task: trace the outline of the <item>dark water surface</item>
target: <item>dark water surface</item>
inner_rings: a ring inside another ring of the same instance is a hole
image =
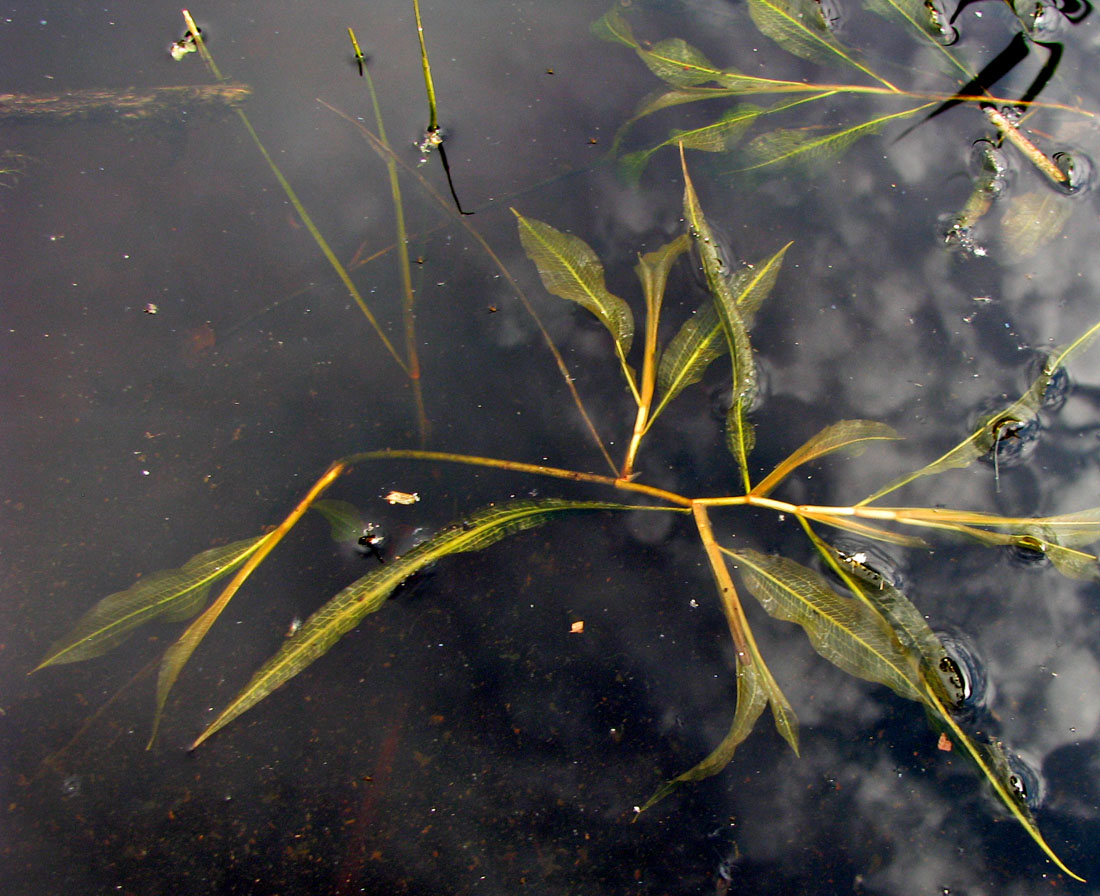
[[[91,604],[146,574],[278,523],[332,459],[360,450],[419,445],[413,390],[332,272],[234,114],[177,114],[158,122],[0,123],[0,149],[23,174],[0,188],[3,537],[0,643],[0,888],[6,893],[967,894],[1100,893],[1059,874],[957,756],[941,751],[919,708],[820,660],[799,630],[747,606],[761,649],[802,722],[799,760],[764,717],[725,773],[675,794],[632,825],[633,807],[720,742],[735,704],[732,645],[693,526],[681,519],[595,515],[564,520],[448,561],[364,622],[304,673],[191,754],[185,748],[301,619],[377,561],[334,547],[320,518],[307,517],[232,602],[175,685],[157,747],[146,753],[157,660],[179,627],[153,624],[101,659],[25,674]],[[1013,148],[1005,148],[1007,192],[974,231],[983,256],[946,249],[944,218],[962,209],[972,188],[974,141],[993,133],[978,110],[956,107],[897,139],[911,118],[809,172],[737,173],[739,158],[688,153],[701,203],[737,261],[758,261],[793,239],[776,289],[756,319],[752,337],[767,388],[758,412],[757,477],[825,424],[853,416],[888,421],[907,441],[800,470],[777,494],[788,501],[850,503],[960,441],[983,410],[1015,400],[1034,374],[1035,352],[1067,342],[1100,318],[1096,190],[1060,195]],[[616,461],[635,416],[601,326],[544,291],[518,241],[511,208],[584,238],[606,263],[609,287],[641,310],[632,265],[680,231],[682,180],[673,150],[658,152],[635,190],[603,160],[618,127],[659,83],[630,50],[589,35],[605,2],[425,3],[423,12],[454,183],[476,226],[532,299]],[[353,62],[345,28],[354,26],[377,85],[389,138],[410,164],[427,118],[411,3],[211,3],[193,10],[224,73],[253,87],[246,114],[341,260],[378,256],[351,274],[392,340],[403,345],[392,204],[385,166],[359,133],[317,99],[373,126],[369,96]],[[1051,846],[1082,877],[1100,880],[1100,590],[998,551],[944,540],[932,553],[887,548],[930,624],[970,650],[987,683],[977,703],[982,727],[1031,764],[1043,785],[1038,820]],[[608,473],[534,324],[487,254],[409,175],[403,175],[430,448]],[[210,83],[197,55],[173,63],[166,49],[184,30],[177,5],[154,2],[124,7],[6,4],[0,7],[0,94]],[[1100,505],[1100,354],[1071,363],[1072,390],[1024,464],[980,464],[911,485],[897,500],[1041,516]],[[331,490],[402,539],[511,496],[608,497],[609,492],[499,471],[408,462],[363,465]],[[627,12],[640,38],[684,37],[719,63],[759,76],[863,84],[859,73],[791,57],[757,31],[741,2],[636,3]],[[739,479],[712,408],[729,370],[723,360],[677,401],[642,446],[641,481],[695,496],[734,491]],[[841,8],[840,36],[894,84],[914,91],[953,91],[936,54],[852,3]],[[1095,110],[1097,14],[1041,37],[1065,44],[1064,60],[1040,99]],[[713,515],[721,542],[813,561],[793,521],[734,511]],[[979,69],[1019,30],[1004,4],[980,3],[960,14],[958,54]],[[1094,118],[1041,111],[1031,133],[1043,147],[1100,160]],[[904,108],[894,99],[837,96],[780,123],[835,128]],[[1033,192],[1067,220],[1019,246],[1005,236],[1010,203]],[[629,149],[708,121],[708,109],[691,104],[637,125]],[[671,329],[701,302],[703,290],[685,267],[673,273],[665,305]],[[1034,50],[996,89],[1020,96],[1042,63]],[[385,503],[391,488],[422,496],[412,507]],[[437,157],[419,171],[446,195]]]

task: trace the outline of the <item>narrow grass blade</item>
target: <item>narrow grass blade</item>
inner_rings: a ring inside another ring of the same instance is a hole
[[[356,626],[365,616],[378,610],[396,587],[425,566],[451,554],[482,549],[512,534],[541,525],[554,516],[569,512],[625,508],[617,504],[556,500],[520,501],[490,506],[442,530],[430,539],[390,563],[380,566],[338,593],[313,614],[276,654],[260,667],[248,684],[192,744],[193,749],[325,654],[341,637]]]
[[[842,62],[856,69],[891,90],[897,89],[888,81],[859,63],[840,43],[827,25],[820,5],[810,0],[749,0],[749,12],[754,22],[763,34],[794,55],[816,62]]]
[[[358,290],[345,267],[335,254],[313,221],[290,184],[272,158],[256,132],[250,120],[242,109],[235,108],[235,112],[297,214],[316,244],[391,356],[407,375],[410,371],[407,362],[397,351]],[[191,34],[195,35],[195,41],[200,50],[200,54],[211,73],[219,81],[225,80],[209,52],[197,26],[187,9],[182,11]]]
[[[125,591],[113,594],[101,600],[81,618],[67,635],[53,644],[35,670],[48,666],[76,662],[102,655],[125,641],[137,628],[154,620],[181,621],[195,615],[200,609],[208,594],[210,585],[239,566],[257,549],[263,538],[259,537],[242,540],[201,552],[177,569],[156,572],[141,579]]]
[[[739,567],[746,585],[770,615],[802,626],[815,650],[825,659],[852,675],[888,686],[902,697],[922,701],[917,667],[912,655],[902,647],[889,625],[876,613],[860,602],[837,594],[817,573],[786,558],[764,555],[753,551],[728,552]]]
[[[856,455],[866,448],[869,441],[894,440],[900,438],[891,427],[878,422],[863,420],[845,420],[828,426],[797,449],[783,461],[762,481],[752,490],[754,495],[766,495],[787,477],[797,467],[830,453],[849,448],[849,454]]]
[[[595,315],[612,335],[621,364],[625,367],[634,332],[633,316],[627,303],[607,290],[604,277],[604,269],[594,251],[582,240],[575,236],[564,233],[540,221],[524,217],[513,209],[518,221],[520,238],[527,256],[534,262],[546,289],[553,294],[581,305]]]

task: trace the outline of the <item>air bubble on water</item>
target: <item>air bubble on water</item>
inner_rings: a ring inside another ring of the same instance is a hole
[[[990,685],[985,666],[970,641],[963,636],[950,633],[938,633],[938,637],[945,650],[945,654],[936,670],[956,712],[976,713],[988,707],[990,700]]]

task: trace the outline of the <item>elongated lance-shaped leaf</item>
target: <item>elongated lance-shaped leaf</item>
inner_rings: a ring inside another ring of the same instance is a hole
[[[1044,839],[1027,804],[1025,795],[1020,792],[1016,777],[1009,767],[1003,747],[999,743],[979,744],[963,729],[952,715],[949,709],[934,692],[927,692],[926,704],[934,718],[950,735],[951,742],[975,764],[991,787],[994,794],[1046,855],[1060,870],[1075,880],[1084,883],[1084,879],[1069,869]]]
[[[854,576],[850,562],[819,538],[806,526],[807,531],[818,550],[865,605],[882,614],[902,646],[916,658],[919,664],[918,697],[936,726],[949,733],[951,742],[974,763],[989,783],[994,793],[1049,858],[1064,872],[1077,880],[1083,880],[1068,869],[1044,840],[1010,770],[1002,748],[998,743],[979,744],[961,727],[952,714],[964,696],[964,683],[957,667],[920,612],[901,592],[884,582],[869,587]]]
[[[626,455],[619,474],[623,478],[629,478],[633,472],[633,467],[641,441],[648,429],[657,375],[658,353],[658,336],[661,308],[670,268],[682,254],[690,249],[691,242],[687,234],[682,234],[678,238],[654,251],[640,256],[635,271],[642,285],[646,306],[646,318],[642,373],[637,402],[637,413]]]
[[[998,412],[985,416],[974,432],[936,460],[914,472],[901,476],[861,501],[858,506],[866,505],[921,477],[941,473],[947,470],[966,467],[974,460],[996,448],[996,442],[1003,426],[1028,420],[1039,412],[1052,377],[1062,367],[1076,354],[1088,347],[1100,332],[1100,321],[1072,342],[1055,350],[1045,360],[1041,371],[1025,393],[1017,401]]]
[[[811,438],[775,467],[773,471],[753,489],[753,495],[766,495],[787,477],[797,467],[830,453],[849,448],[849,454],[856,455],[866,448],[869,441],[894,440],[900,438],[891,427],[874,421],[862,420],[846,420],[830,425]]]
[[[819,538],[808,526],[804,525],[817,550],[855,596],[885,620],[902,646],[917,659],[921,678],[925,687],[935,693],[954,710],[965,697],[965,685],[957,666],[936,634],[932,631],[925,618],[907,597],[859,555],[841,551]],[[923,689],[918,689],[924,701]]]
[[[754,316],[774,287],[786,252],[794,242],[789,242],[768,258],[757,262],[734,273],[730,281],[730,290],[736,302],[737,309],[746,326],[751,326]]]
[[[737,681],[737,703],[734,718],[728,732],[716,748],[703,760],[689,770],[666,782],[638,809],[638,814],[647,810],[670,794],[681,784],[701,780],[719,773],[730,763],[739,745],[748,737],[768,703],[768,696],[762,682],[759,668],[755,663],[746,665],[738,662]]]
[[[625,155],[620,159],[620,171],[627,182],[632,185],[637,184],[652,155],[665,147],[681,144],[687,149],[711,152],[723,152],[731,149],[764,110],[756,106],[743,105],[728,110],[716,121],[687,130],[674,129],[669,137],[652,147]]]
[[[753,551],[728,551],[739,567],[746,585],[770,615],[799,624],[806,632],[814,648],[821,656],[852,675],[886,685],[903,697],[921,702],[920,678],[916,661],[902,646],[885,620],[861,602],[839,595],[815,572],[787,558],[764,555]]]
[[[748,144],[745,151],[750,163],[740,170],[749,171],[780,164],[796,164],[806,167],[811,167],[831,161],[841,155],[854,143],[863,137],[879,133],[887,123],[909,117],[927,108],[932,104],[925,104],[920,106],[894,113],[883,115],[854,126],[835,131],[823,132],[818,128],[778,129],[758,136]]]
[[[898,90],[895,86],[858,62],[840,43],[828,27],[820,5],[810,0],[749,0],[749,13],[760,31],[790,53],[809,60],[819,62],[842,62],[853,67],[893,91]]]
[[[122,643],[139,627],[154,620],[182,621],[196,614],[207,597],[210,584],[237,568],[258,546],[263,537],[257,537],[206,550],[196,555],[179,568],[157,572],[144,577],[128,589],[105,597],[83,616],[66,636],[53,644],[35,670],[48,666],[74,662],[100,656]]]
[[[689,174],[681,147],[681,162],[685,184],[684,203],[684,216],[698,248],[705,276],[726,341],[731,360],[732,384],[730,408],[727,413],[726,434],[727,445],[737,460],[746,491],[751,489],[748,468],[748,457],[755,443],[754,431],[747,418],[749,408],[756,394],[756,369],[746,325],[738,307],[738,302],[727,276],[726,262],[720,255],[711,229],[705,218]]]
[[[707,300],[685,322],[670,342],[662,354],[657,376],[658,389],[661,396],[660,403],[650,419],[655,419],[668,403],[686,387],[699,381],[711,363],[727,352],[727,346],[722,326],[713,302]]]
[[[633,49],[654,74],[674,87],[684,87],[720,81],[724,73],[709,62],[703,53],[680,39],[676,38],[661,41],[655,45],[643,47],[634,36],[629,24],[617,8],[613,8],[590,26],[592,33],[601,39],[622,44]]]
[[[703,304],[683,325],[670,342],[661,359],[657,381],[661,399],[650,420],[655,419],[668,403],[686,387],[699,381],[711,363],[728,351],[725,333],[714,302],[710,301]],[[738,309],[747,325],[774,286],[785,253],[792,243],[788,243],[770,258],[740,271],[730,279],[729,287],[736,299]]]
[[[446,528],[392,562],[382,565],[342,590],[311,615],[296,633],[285,641],[281,649],[258,669],[248,684],[192,744],[192,750],[231,721],[252,707],[323,655],[345,634],[356,626],[365,616],[378,610],[396,587],[419,570],[445,556],[460,552],[480,550],[512,534],[541,525],[554,516],[570,512],[612,509],[638,509],[617,504],[547,499],[539,501],[519,501],[487,507]]]
[[[798,721],[793,709],[769,670],[756,643],[723,554],[728,552],[719,546],[713,532],[706,506],[693,502],[692,512],[712,573],[737,652],[739,664],[754,666],[755,684],[763,690],[771,706],[776,728],[797,755],[799,751],[798,740]]]
[[[930,548],[929,544],[919,537],[893,531],[869,524],[840,513],[832,513],[824,510],[818,511],[808,511],[803,507],[799,512],[807,518],[844,531],[848,531],[877,541],[909,547],[920,548]],[[843,510],[848,508],[837,508]]]
[[[633,316],[627,302],[607,291],[603,267],[595,253],[584,241],[575,236],[564,233],[538,220],[526,218],[513,209],[518,221],[519,235],[526,253],[536,266],[546,289],[553,294],[581,305],[595,315],[611,333],[619,359],[626,373],[626,356],[629,352],[634,334]]]

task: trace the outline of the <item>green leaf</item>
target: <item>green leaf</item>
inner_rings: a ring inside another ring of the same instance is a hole
[[[684,202],[684,216],[698,248],[705,276],[726,341],[731,360],[732,376],[731,404],[727,414],[726,433],[727,445],[738,462],[746,491],[751,488],[748,471],[748,456],[755,444],[755,435],[747,415],[757,390],[756,369],[746,325],[738,306],[738,298],[729,281],[726,263],[719,253],[714,236],[706,220],[680,150],[685,185]]]
[[[804,167],[814,167],[837,158],[860,138],[878,133],[889,122],[908,117],[928,108],[930,103],[900,112],[886,114],[854,126],[837,131],[823,131],[819,128],[778,129],[758,136],[747,145],[746,151],[750,164],[741,170],[754,170],[773,165],[785,163],[796,163]]]
[[[757,663],[745,664],[738,663],[737,703],[733,721],[728,732],[718,746],[704,759],[689,770],[666,782],[638,809],[639,815],[667,796],[681,784],[701,780],[721,772],[732,760],[737,748],[749,735],[769,701]]]
[[[728,351],[721,323],[712,301],[707,301],[688,318],[670,342],[661,357],[657,381],[662,400],[652,416],[656,417],[667,403],[677,396],[684,388],[699,381],[711,363]]]
[[[614,7],[590,25],[590,32],[599,39],[624,45],[633,49],[637,48],[638,44],[628,24],[617,7]]]
[[[348,502],[334,499],[323,499],[313,502],[310,509],[318,512],[330,523],[332,540],[339,543],[358,540],[364,533],[366,526],[358,509]]]
[[[768,295],[774,287],[785,253],[793,243],[789,242],[767,259],[745,267],[734,274],[730,283],[730,291],[734,297],[738,311],[748,326]]]
[[[197,613],[205,600],[211,583],[224,576],[243,563],[263,539],[257,537],[206,550],[196,555],[179,568],[157,572],[144,577],[128,589],[104,598],[78,620],[72,631],[52,645],[34,671],[47,666],[74,662],[100,656],[122,643],[139,627],[154,620],[181,621]]]
[[[672,266],[682,254],[690,249],[690,240],[686,233],[653,251],[639,257],[639,262],[634,268],[642,287],[647,309],[647,319],[655,333],[659,320],[661,307],[668,277]]]
[[[888,686],[902,697],[923,702],[916,660],[902,646],[891,628],[880,615],[861,602],[837,594],[817,573],[786,558],[765,555],[752,551],[729,552],[740,568],[746,585],[770,616],[802,625],[814,648],[821,656],[852,675]]]
[[[525,252],[537,267],[544,286],[550,293],[582,305],[599,319],[612,335],[618,355],[623,364],[631,346],[634,330],[633,316],[626,302],[606,289],[603,267],[593,250],[582,239],[562,232],[542,222],[524,217],[512,209],[518,220],[519,233]]]
[[[668,138],[648,149],[624,155],[620,161],[620,169],[627,183],[636,186],[651,156],[665,147],[681,144],[687,149],[711,152],[723,152],[733,147],[744,133],[764,110],[754,106],[739,106],[726,111],[717,121],[688,130],[674,129]]]
[[[617,504],[556,500],[519,501],[487,507],[446,528],[392,562],[378,567],[338,593],[313,614],[294,635],[288,638],[278,652],[260,667],[247,685],[192,744],[192,750],[231,721],[252,707],[326,653],[341,637],[356,626],[365,616],[378,610],[395,588],[413,574],[441,558],[455,553],[480,550],[512,534],[541,525],[553,516],[568,512],[614,509],[637,509]]]
[[[960,62],[948,48],[948,44],[953,43],[954,29],[936,6],[927,0],[865,0],[865,6],[874,13],[899,24],[924,38],[940,51],[953,67],[969,81],[974,77],[968,68]]]
[[[878,422],[863,420],[845,420],[828,426],[797,449],[774,469],[752,492],[756,495],[766,495],[788,476],[797,467],[830,453],[848,448],[853,456],[866,448],[866,442],[876,440],[895,440],[900,438],[891,427]]]
[[[660,41],[649,49],[641,47],[637,49],[638,54],[653,73],[674,88],[690,87],[721,81],[725,73],[710,62],[704,54],[681,39],[674,38]]]
[[[890,89],[895,90],[894,86],[856,61],[840,43],[829,29],[820,5],[811,0],[749,0],[749,12],[754,22],[762,33],[787,51],[802,58],[817,62],[843,62],[857,69]]]
[[[1055,373],[1075,355],[1089,346],[1100,332],[1100,321],[1072,342],[1055,350],[1046,359],[1041,371],[1020,399],[998,412],[985,416],[975,431],[936,460],[918,470],[900,477],[861,501],[858,506],[866,505],[921,477],[938,474],[951,469],[962,468],[995,448],[1000,429],[1004,424],[1023,421],[1034,417],[1040,410],[1049,384]]]

